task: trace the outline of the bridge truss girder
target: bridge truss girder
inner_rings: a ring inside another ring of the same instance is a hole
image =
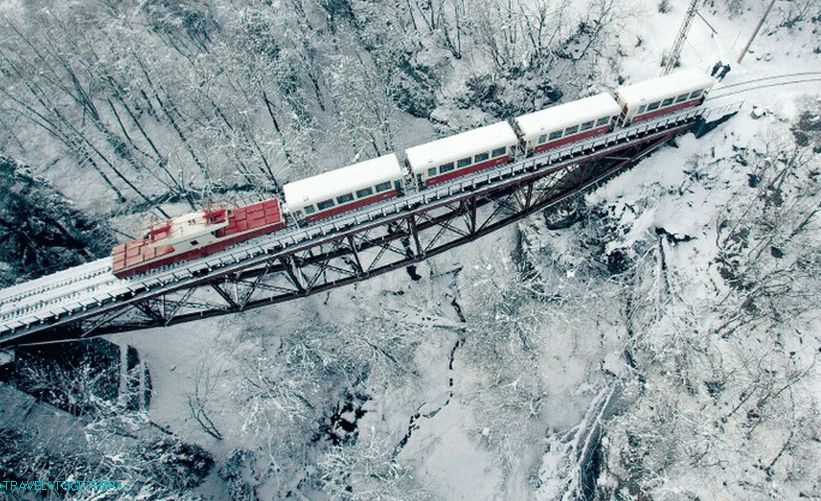
[[[236,313],[320,293],[408,266],[479,238],[500,228],[558,203],[592,186],[633,165],[676,135],[688,130],[694,123],[687,123],[641,140],[626,144],[616,152],[585,157],[575,163],[551,170],[535,172],[492,187],[479,188],[437,205],[419,207],[364,227],[354,227],[295,250],[286,248],[247,268],[222,274],[218,272],[153,295],[135,297],[70,323],[42,329],[15,340],[14,345],[62,341],[114,333],[174,325],[200,319]]]

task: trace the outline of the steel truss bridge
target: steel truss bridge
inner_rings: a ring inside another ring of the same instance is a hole
[[[238,244],[215,255],[159,268],[124,280],[112,276],[110,258],[102,259],[5,289],[0,291],[0,346],[57,342],[99,335],[170,325],[239,312],[315,294],[408,266],[468,242],[564,200],[638,162],[676,136],[689,131],[696,123],[721,118],[739,110],[741,102],[727,105],[686,110],[466,176],[420,191],[412,190],[398,198],[300,228],[293,227]]]

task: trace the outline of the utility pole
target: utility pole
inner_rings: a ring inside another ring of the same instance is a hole
[[[758,24],[750,39],[739,56],[738,63],[740,64],[746,55],[753,41],[759,32],[764,23],[766,18],[770,12],[776,0],[772,0],[766,10],[764,14]]]
[[[662,71],[662,75],[666,75],[670,73],[677,63],[685,40],[692,22],[697,12],[698,7],[702,0],[692,0],[689,6],[683,22],[678,33],[667,61]]]

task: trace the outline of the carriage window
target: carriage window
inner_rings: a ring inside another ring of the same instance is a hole
[[[667,98],[669,99],[665,99],[662,103],[662,107],[665,107],[670,105],[673,104],[674,98]]]
[[[200,243],[196,240],[194,240],[190,242],[190,245],[192,246],[196,246]]]
[[[439,167],[439,171],[442,173],[448,172],[454,170],[454,166],[453,162],[449,162],[451,163],[444,164]]]
[[[550,140],[554,140],[560,138],[562,135],[562,131],[555,131],[551,133],[550,132],[549,138]]]
[[[689,96],[689,94],[684,94],[676,97],[675,101],[676,103],[680,103],[687,100]]]
[[[545,143],[547,139],[547,137],[546,135],[542,135],[538,137],[537,142],[539,144]]]
[[[565,135],[568,135],[576,133],[578,130],[578,126],[574,126],[566,129],[565,130]]]
[[[357,198],[360,198],[368,196],[372,194],[373,194],[373,189],[369,187],[357,191],[356,194]]]
[[[585,131],[593,128],[594,123],[593,121],[589,121],[582,124],[579,130],[581,131]]]
[[[432,177],[430,176],[435,176],[437,173],[437,168],[433,167],[435,168],[429,168],[427,171],[427,176]]]
[[[701,96],[703,91],[701,90],[696,90],[690,94],[690,99],[694,99],[699,97]]]
[[[659,108],[660,104],[659,102],[653,102],[655,103],[650,103],[647,107],[647,111],[651,111],[655,110]]]
[[[334,206],[334,204],[333,200],[328,199],[330,200],[321,201],[316,204],[319,210],[324,210],[330,208]]]
[[[493,158],[502,156],[506,154],[506,147],[503,147],[495,149],[492,152],[492,156],[495,157]]]
[[[489,155],[486,151],[485,153],[481,153],[474,156],[474,162],[476,163],[484,161],[488,159]]]
[[[346,194],[336,198],[337,203],[339,204],[343,204],[352,201],[354,197],[353,196],[352,194]]]
[[[609,123],[610,119],[610,117],[604,117],[597,120],[596,125],[598,127],[603,126]]]
[[[313,214],[315,211],[315,209],[313,205],[309,206],[306,206],[304,209],[305,213],[308,214]]]
[[[457,165],[458,168],[461,168],[467,166],[471,164],[471,158],[469,157],[458,160]]]
[[[647,107],[646,105],[643,105],[639,107],[636,112],[638,114],[640,114],[646,111]]]
[[[377,192],[382,192],[387,190],[390,189],[391,185],[390,181],[388,181],[376,185],[375,188]]]

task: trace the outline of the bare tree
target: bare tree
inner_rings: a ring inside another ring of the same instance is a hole
[[[209,415],[207,407],[209,402],[209,398],[219,380],[220,374],[222,370],[216,368],[212,368],[207,361],[202,361],[197,367],[194,376],[194,387],[193,392],[186,394],[187,403],[191,417],[198,423],[203,431],[217,440],[222,440],[223,436],[219,429]]]

